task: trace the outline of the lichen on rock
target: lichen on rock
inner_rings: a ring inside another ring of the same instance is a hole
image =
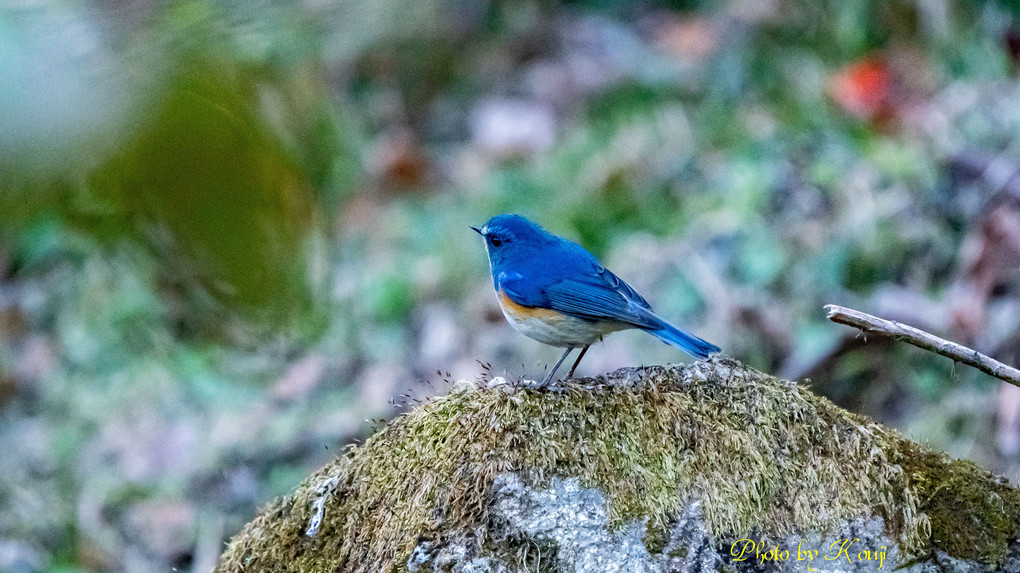
[[[1020,491],[971,464],[932,452],[863,417],[846,412],[802,386],[765,375],[726,357],[684,366],[624,369],[602,377],[563,381],[550,390],[512,383],[458,383],[447,396],[437,397],[403,415],[305,481],[291,496],[274,501],[234,538],[222,556],[216,571],[537,571],[640,571],[777,570],[799,550],[814,549],[820,562],[841,535],[858,538],[853,548],[869,559],[838,555],[852,566],[840,570],[887,570],[903,562],[938,567],[939,559],[989,568],[1015,558],[1020,530]],[[755,557],[733,553],[752,541]],[[875,569],[882,544],[883,568]]]

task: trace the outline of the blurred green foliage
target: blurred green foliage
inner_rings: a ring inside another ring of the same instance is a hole
[[[271,11],[264,21],[248,22],[252,26],[285,24],[271,36],[239,34],[228,6],[198,0],[172,4],[126,41],[143,54],[134,61],[121,63],[138,77],[133,99],[117,93],[111,103],[129,108],[133,120],[102,160],[71,170],[26,171],[13,164],[2,197],[6,234],[55,224],[98,241],[98,248],[128,242],[150,251],[162,267],[153,286],[175,294],[176,318],[184,332],[222,335],[232,327],[249,337],[283,330],[307,338],[319,335],[324,327],[324,244],[329,238],[328,216],[357,182],[361,168],[355,131],[331,102],[319,69],[317,34],[306,35],[309,18],[295,20],[284,11]],[[38,262],[41,253],[35,240],[14,240],[24,248],[12,252],[15,268]]]

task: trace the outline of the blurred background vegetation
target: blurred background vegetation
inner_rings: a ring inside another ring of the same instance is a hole
[[[817,392],[901,430],[905,435],[1020,480],[1020,391],[912,347],[863,337],[825,320],[821,305],[833,302],[907,322],[1020,364],[1020,84],[1016,79],[1020,24],[1010,2],[923,0],[542,1],[538,0],[289,0],[283,1],[15,0],[0,7],[0,571],[207,571],[228,538],[264,503],[411,403],[447,388],[447,381],[484,373],[538,376],[560,352],[513,333],[494,303],[483,246],[468,228],[499,212],[519,212],[583,244],[651,300],[661,315],[701,335],[755,368],[810,382]],[[686,359],[680,352],[634,332],[615,335],[589,353],[580,373]]]

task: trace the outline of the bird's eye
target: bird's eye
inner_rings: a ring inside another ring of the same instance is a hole
[[[501,239],[498,237],[492,236],[490,239],[490,243],[495,247],[499,247],[502,243]]]

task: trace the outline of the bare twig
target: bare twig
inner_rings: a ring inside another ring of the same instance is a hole
[[[916,328],[893,321],[880,318],[858,311],[835,305],[826,305],[827,317],[832,321],[858,328],[867,333],[873,333],[903,341],[971,366],[1013,385],[1020,387],[1020,370],[1006,365],[976,351],[956,343],[948,341]]]

